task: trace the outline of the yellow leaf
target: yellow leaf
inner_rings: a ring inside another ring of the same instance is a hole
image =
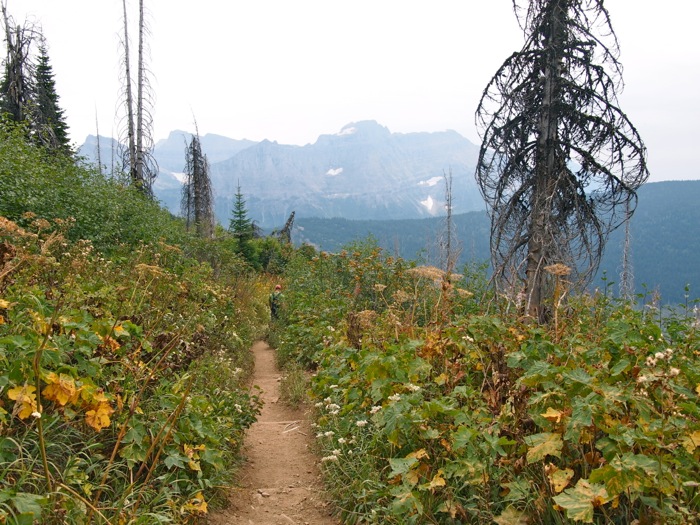
[[[115,411],[106,403],[101,403],[94,408],[86,412],[86,423],[97,431],[110,425],[110,420],[109,416]]]
[[[410,453],[405,457],[408,458],[414,458],[418,460],[425,458],[429,458],[429,456],[426,450],[424,449],[420,449],[420,450]]]
[[[58,402],[61,406],[65,406],[70,401],[76,397],[77,392],[74,380],[72,377],[66,374],[62,374],[58,375],[52,372],[47,375],[45,380],[48,384],[41,393],[48,399]]]
[[[207,504],[202,493],[200,491],[181,508],[186,513],[191,513],[206,514],[208,510]]]
[[[17,416],[21,419],[26,419],[33,413],[37,411],[36,394],[33,393],[37,390],[34,386],[25,384],[24,386],[19,386],[9,390],[7,395],[10,399],[15,401],[15,405],[13,409],[13,416]]]
[[[190,461],[189,460],[188,465],[191,470],[197,471],[201,471],[201,467],[200,466],[199,461]]]
[[[700,394],[700,384],[698,384],[696,388],[696,392],[697,392],[699,396]]]
[[[2,299],[0,299],[0,309],[7,309],[10,307],[10,303],[6,300]]]
[[[409,485],[414,486],[419,482],[420,476],[417,470],[413,469],[407,472],[407,473],[403,475],[403,478]]]
[[[441,374],[435,378],[435,383],[438,385],[442,385],[446,384],[449,379],[449,377],[444,373]]]
[[[429,489],[433,489],[438,487],[442,487],[446,485],[446,481],[445,480],[442,476],[443,472],[441,468],[435,476],[434,476],[429,485]]]
[[[696,448],[700,447],[700,431],[696,431],[683,438],[682,443],[684,447],[690,454],[694,453]]]
[[[569,484],[574,475],[574,471],[571,469],[565,469],[561,470],[552,464],[550,464],[546,470],[549,481],[553,489],[557,494],[563,491]]]
[[[560,423],[563,413],[559,410],[557,410],[549,406],[545,413],[540,414],[541,416],[550,421],[556,423]]]

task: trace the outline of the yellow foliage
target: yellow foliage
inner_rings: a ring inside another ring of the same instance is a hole
[[[550,463],[545,466],[545,472],[552,487],[555,493],[561,493],[569,484],[574,475],[574,471],[568,468],[564,469],[560,469],[555,465]]]
[[[410,453],[405,457],[408,458],[414,458],[418,460],[425,459],[423,458],[429,459],[429,455],[425,449],[421,449]]]
[[[110,425],[111,421],[109,416],[114,412],[114,409],[106,403],[100,403],[92,409],[87,411],[85,420],[87,424],[98,432]]]
[[[21,419],[25,419],[32,415],[37,409],[36,394],[33,393],[37,390],[34,386],[25,384],[24,386],[19,386],[9,390],[7,395],[10,399],[15,401],[15,405],[13,411],[13,416],[17,416]]]
[[[556,423],[560,423],[563,413],[562,411],[555,409],[551,407],[548,407],[547,412],[540,414],[540,415],[551,422]]]
[[[688,453],[693,454],[696,448],[700,447],[700,431],[695,431],[684,438],[682,442],[684,447],[688,452]]]
[[[182,508],[183,513],[189,514],[193,513],[200,514],[207,514],[208,510],[207,504],[202,493],[198,492],[195,496],[186,503]]]
[[[48,399],[55,401],[64,407],[69,401],[74,402],[77,397],[78,391],[76,388],[74,379],[70,376],[62,373],[58,374],[51,372],[46,376],[45,380],[48,384],[41,393]]]
[[[428,488],[432,490],[438,487],[442,487],[446,485],[446,481],[445,480],[442,476],[443,472],[442,469],[439,469],[438,472],[433,478],[430,483]]]
[[[10,307],[10,303],[6,300],[2,299],[0,299],[0,309],[7,309]]]

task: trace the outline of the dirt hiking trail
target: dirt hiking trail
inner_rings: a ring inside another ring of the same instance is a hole
[[[275,351],[264,342],[257,342],[252,348],[255,358],[255,367],[253,383],[262,389],[263,408],[257,422],[249,429],[246,437],[244,451],[247,461],[239,476],[239,488],[234,489],[230,497],[231,507],[210,516],[208,523],[215,525],[335,525],[339,523],[331,514],[331,508],[324,499],[322,484],[316,458],[311,449],[314,433],[303,409],[294,409],[279,402],[279,382],[281,375],[275,364]]]

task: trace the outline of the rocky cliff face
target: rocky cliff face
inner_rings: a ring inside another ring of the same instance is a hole
[[[315,143],[302,146],[284,145],[265,140],[257,143],[207,135],[201,138],[203,151],[208,155],[217,218],[224,225],[228,224],[234,195],[239,184],[246,201],[250,217],[264,228],[279,227],[294,210],[297,217],[341,217],[351,219],[400,219],[430,217],[444,214],[445,198],[445,176],[452,173],[453,213],[483,209],[484,205],[473,177],[479,148],[454,131],[400,134],[392,132],[372,120],[349,124],[333,135],[321,135]],[[189,136],[181,132],[172,132],[168,139],[157,144],[155,152],[161,171],[154,188],[156,195],[174,213],[178,212],[180,174],[184,165],[184,148]]]

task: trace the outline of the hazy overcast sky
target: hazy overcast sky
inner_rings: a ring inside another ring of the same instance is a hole
[[[268,140],[301,145],[315,142],[319,134],[335,133],[347,123],[372,118],[395,132],[456,130],[476,144],[480,143],[473,117],[484,87],[506,57],[522,47],[523,36],[512,11],[512,0],[146,0],[151,31],[149,64],[156,94],[154,136],[157,141],[173,130],[193,131],[195,117],[201,134],[214,133],[238,139]],[[697,0],[604,0],[620,43],[626,88],[619,96],[621,106],[638,130],[649,149],[650,180],[700,179],[700,164],[697,153],[700,140],[700,37],[697,28],[700,4]],[[79,144],[94,132],[97,118],[101,136],[117,135],[120,63],[121,0],[4,0],[16,22],[33,21],[41,25],[47,41],[61,105],[65,110],[73,141]],[[129,0],[132,44],[135,48],[137,1]]]

